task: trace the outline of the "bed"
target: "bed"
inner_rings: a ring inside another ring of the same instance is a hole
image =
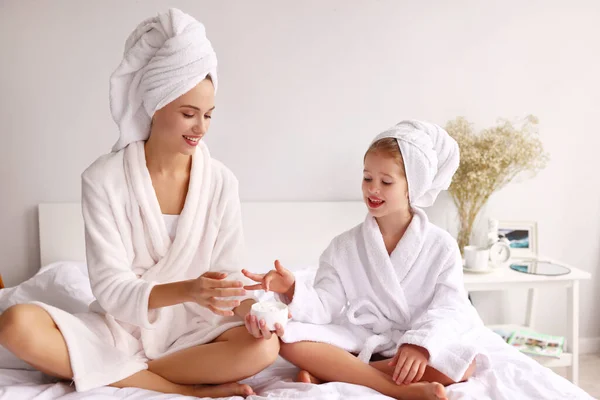
[[[316,267],[319,256],[334,236],[361,222],[366,214],[362,202],[247,202],[242,204],[242,211],[247,251],[247,268],[263,272],[271,268],[274,258],[281,260],[282,264],[298,274],[310,276]],[[0,290],[0,311],[15,303],[36,300],[47,302],[70,312],[82,312],[93,299],[87,279],[82,219],[80,205],[75,203],[39,205],[40,271],[31,279],[16,287]],[[488,368],[465,383],[457,384],[448,388],[448,399],[591,399],[585,393],[566,380],[505,345],[500,338],[491,332],[487,348],[495,361]],[[161,394],[134,388],[120,389],[106,387],[79,394],[68,383],[58,382],[36,371],[13,357],[0,346],[0,400],[28,399],[45,400],[110,399],[149,400],[185,399],[190,397]],[[293,382],[298,369],[280,358],[268,369],[245,381],[253,387],[258,394],[250,400],[275,399],[339,399],[354,398],[379,400],[389,398],[367,388],[343,383],[331,383],[323,385],[306,385]],[[228,400],[242,399],[234,397]]]

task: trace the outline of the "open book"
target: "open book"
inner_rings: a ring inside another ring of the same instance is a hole
[[[537,356],[560,357],[563,351],[564,341],[564,337],[541,334],[526,330],[519,330],[515,332],[508,338],[507,343],[521,351],[521,352]]]

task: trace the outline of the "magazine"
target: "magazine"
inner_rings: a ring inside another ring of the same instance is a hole
[[[502,337],[502,338],[506,343],[509,340],[513,333],[513,331],[501,329],[495,329],[492,331]]]
[[[519,330],[514,332],[506,342],[524,353],[537,356],[546,356],[559,358],[563,351],[564,341],[564,337],[541,334],[525,330]]]

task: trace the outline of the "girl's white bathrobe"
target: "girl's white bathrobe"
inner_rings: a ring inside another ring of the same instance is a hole
[[[92,304],[90,313],[73,315],[51,306],[38,303],[48,311],[61,331],[66,341],[77,390],[82,391],[112,383],[147,368],[146,361],[192,346],[209,342],[227,330],[244,324],[238,317],[220,317],[200,305],[191,302],[148,311],[149,296],[154,285],[196,278],[208,271],[225,271],[230,273],[227,279],[245,280],[239,271],[243,248],[242,224],[237,180],[229,170],[211,157],[204,143],[200,143],[193,157],[189,187],[184,207],[179,217],[174,241],[169,236],[146,164],[143,140],[129,144],[125,149],[100,157],[82,175],[82,197],[89,276],[96,302]]]
[[[322,255],[314,283],[310,280],[297,281],[293,300],[289,306],[294,321],[287,326],[284,342],[310,341],[327,342],[359,355],[367,363],[374,352],[391,358],[401,344],[408,343],[426,348],[430,355],[429,364],[452,379],[458,381],[478,354],[478,361],[486,360],[485,351],[476,344],[483,330],[483,323],[469,301],[463,285],[461,256],[455,240],[445,231],[430,223],[422,210],[414,207],[414,216],[406,232],[392,253],[388,254],[376,220],[369,214],[363,223],[335,238]]]

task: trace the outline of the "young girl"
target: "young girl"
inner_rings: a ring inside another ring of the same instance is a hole
[[[216,57],[202,24],[179,10],[173,10],[142,22],[127,40],[124,59],[111,78],[110,95],[111,110],[121,134],[111,153],[101,157],[84,172],[82,178],[82,199],[90,283],[96,299],[90,313],[75,315],[43,303],[16,305],[0,315],[0,344],[31,365],[52,376],[73,380],[79,392],[101,386],[130,387],[202,397],[246,396],[254,393],[250,387],[235,382],[256,374],[278,358],[279,340],[248,314],[253,301],[246,296],[240,272],[243,241],[237,180],[227,168],[212,158],[202,140],[210,125],[217,85]]]
[[[417,121],[404,121],[376,137],[365,154],[362,193],[369,212],[363,223],[335,238],[322,255],[314,282],[297,282],[293,274],[276,262],[276,268],[263,276],[243,270],[246,276],[261,283],[245,287],[250,290],[265,289],[281,294],[280,298],[288,303],[295,322],[289,323],[281,349],[282,356],[302,369],[298,379],[303,382],[340,381],[367,386],[392,397],[406,399],[445,399],[445,385],[468,379],[475,370],[475,357],[481,352],[475,343],[483,324],[468,300],[463,286],[461,257],[456,241],[446,232],[430,223],[420,207],[430,206],[441,190],[447,189],[458,166],[459,156],[457,143],[441,127]],[[378,356],[381,360],[372,362],[372,355]]]

